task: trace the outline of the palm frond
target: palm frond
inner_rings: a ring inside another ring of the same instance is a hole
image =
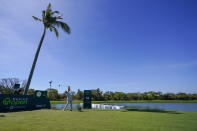
[[[34,20],[38,21],[42,21],[42,20],[34,16],[32,16]]]
[[[59,11],[55,11],[51,12],[51,15],[55,14],[59,14]]]
[[[42,19],[45,19],[45,10],[43,10],[42,13]]]
[[[46,14],[49,15],[52,11],[50,2],[46,10]]]
[[[63,15],[60,15],[56,16],[56,19],[63,19],[62,16]]]
[[[47,7],[47,10],[51,9],[51,3],[49,3]]]
[[[46,10],[45,9],[45,13],[46,19],[49,19],[51,16],[52,9],[51,8],[51,4],[49,3]]]
[[[52,27],[55,33],[57,38],[59,37],[59,33],[57,29],[54,27]]]
[[[50,17],[46,19],[49,21],[47,22],[51,23],[55,23],[57,18],[55,17]]]
[[[70,34],[71,30],[70,32],[70,27],[65,23],[60,21],[56,21],[59,19],[63,19],[62,16],[63,15],[59,15],[59,11],[52,11],[51,6],[51,4],[49,3],[45,11],[44,9],[42,12],[42,20],[34,16],[33,17],[35,20],[42,21],[45,27],[46,28],[50,30],[50,32],[54,31],[58,39],[59,35],[59,33],[57,29],[55,28],[57,27],[61,27],[63,30],[65,32],[69,34]],[[56,14],[57,14],[57,16],[53,15]]]
[[[64,31],[69,34],[70,34],[70,28],[66,23],[59,21],[57,21],[51,24],[54,25],[58,27],[61,27],[63,30]]]

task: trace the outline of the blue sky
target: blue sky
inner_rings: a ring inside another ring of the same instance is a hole
[[[58,89],[59,93],[64,91],[66,85],[71,85],[72,90],[76,91],[78,89],[92,89],[99,88],[105,91],[142,92],[148,91],[177,92],[197,93],[197,7],[197,1],[193,0],[96,0],[15,0],[0,0],[0,44],[1,48],[0,53],[0,78],[16,77],[22,79],[27,79],[38,43],[41,37],[43,30],[43,25],[33,20],[31,16],[41,17],[41,11],[46,8],[48,3],[52,2],[52,9],[60,11],[63,16],[64,20],[71,28],[71,34],[68,35],[61,31],[59,39],[56,38],[54,33],[47,32],[37,63],[30,88],[46,90],[49,86],[49,81],[53,80],[52,87]],[[61,85],[60,89],[57,84]]]

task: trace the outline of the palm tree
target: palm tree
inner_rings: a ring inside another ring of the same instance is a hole
[[[47,7],[47,9],[42,11],[42,19],[38,18],[34,16],[31,16],[35,19],[34,20],[42,22],[44,26],[44,30],[40,41],[36,52],[32,66],[27,82],[24,92],[24,95],[26,95],[30,85],[34,70],[37,60],[42,44],[43,40],[45,36],[46,31],[48,28],[51,32],[54,31],[58,39],[59,35],[58,30],[57,31],[56,27],[61,27],[63,30],[65,32],[69,34],[70,34],[70,30],[69,26],[65,23],[57,20],[62,19],[63,19],[61,15],[57,15],[59,14],[59,11],[52,11],[50,2]]]

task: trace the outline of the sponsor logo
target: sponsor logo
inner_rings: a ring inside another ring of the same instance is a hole
[[[24,105],[28,103],[27,100],[28,102],[28,98],[12,98],[12,99],[8,97],[4,99],[3,100],[2,104],[6,106],[9,105],[13,106]]]
[[[36,93],[36,96],[39,97],[43,94],[39,91],[39,92]]]

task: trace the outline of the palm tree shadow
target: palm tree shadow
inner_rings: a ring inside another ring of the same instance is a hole
[[[175,111],[166,110],[158,109],[154,109],[146,108],[140,109],[132,108],[128,108],[123,111],[124,112],[134,111],[141,112],[147,112],[158,113],[162,113],[175,114],[183,114],[183,113]]]

